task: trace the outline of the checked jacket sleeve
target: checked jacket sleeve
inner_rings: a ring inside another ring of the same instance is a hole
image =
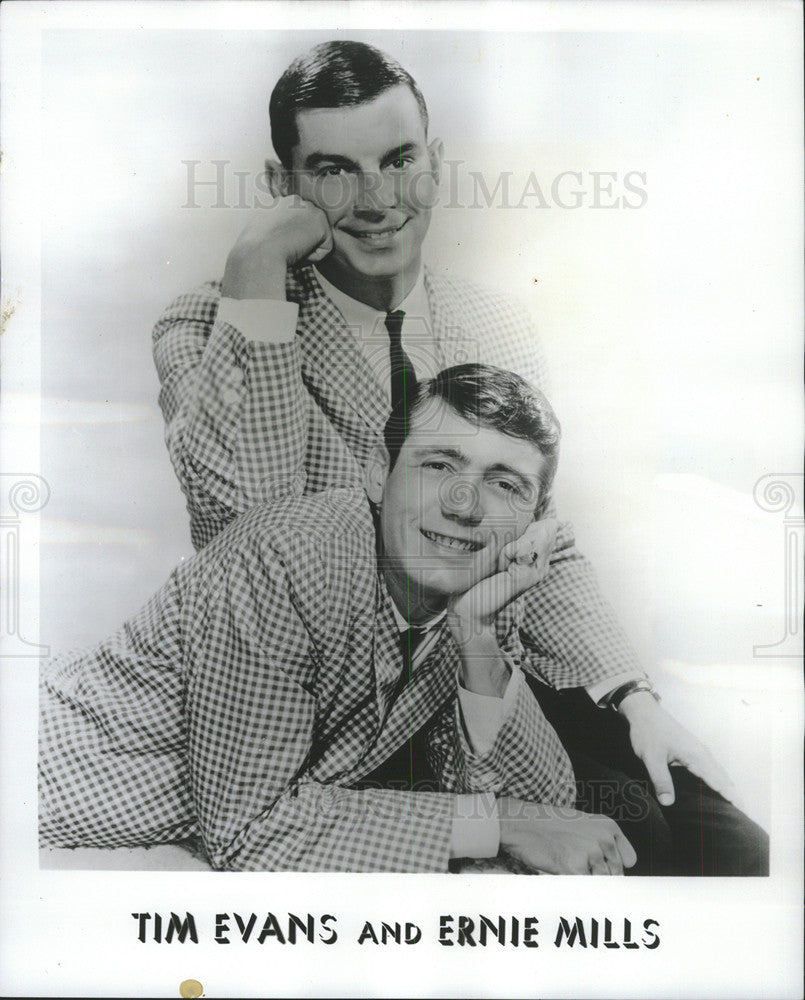
[[[520,637],[525,648],[524,669],[540,676],[556,688],[587,687],[619,674],[630,673],[639,676],[645,675],[627,636],[601,592],[591,563],[576,547],[572,527],[568,522],[560,522],[556,544],[547,578],[520,598]],[[545,516],[556,517],[555,510],[551,503]]]
[[[499,639],[515,673],[510,681],[516,688],[514,700],[504,717],[492,745],[482,752],[476,752],[467,737],[458,698],[447,704],[434,721],[427,734],[426,747],[432,769],[440,778],[440,787],[455,792],[488,792],[561,806],[573,806],[576,797],[574,773],[569,758],[554,729],[548,722],[520,673],[522,649],[515,631],[507,627],[508,612],[504,612],[498,619]]]
[[[170,457],[187,499],[193,543],[199,549],[237,515],[262,502],[287,494],[298,494],[304,490],[310,408],[314,405],[302,383],[298,341],[267,343],[251,341],[229,323],[217,319],[221,283],[209,283],[179,298],[164,312],[153,332],[154,357],[161,383],[160,402],[166,424],[165,435]]]
[[[293,579],[280,558],[235,553],[222,579],[196,607],[188,665],[186,710],[192,795],[202,835],[214,868],[232,870],[379,871],[447,871],[453,806],[452,795],[352,789],[338,782],[354,770],[360,756],[355,747],[365,736],[375,690],[351,683],[348,675],[338,680],[342,696],[334,702],[339,718],[329,717],[319,675],[322,670],[343,670],[336,655],[325,664],[318,659],[316,635],[328,627],[325,600],[327,572],[307,564],[304,547],[295,553]]]

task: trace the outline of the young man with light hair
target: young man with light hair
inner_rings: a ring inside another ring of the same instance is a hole
[[[620,874],[632,867],[646,874],[691,874],[705,856],[709,874],[762,874],[766,834],[703,783],[668,809],[632,796],[630,774],[619,773],[607,817],[589,808],[585,780],[530,688],[518,620],[520,596],[547,585],[555,525],[541,518],[548,504],[559,444],[559,425],[545,397],[518,376],[486,366],[464,365],[419,382],[397,405],[368,461],[364,490],[335,488],[311,496],[288,496],[243,513],[189,562],[182,564],[140,613],[90,653],[54,664],[43,672],[40,739],[40,834],[52,846],[134,846],[200,836],[213,867],[228,870],[446,871],[452,859],[499,859],[522,870],[569,874]]]

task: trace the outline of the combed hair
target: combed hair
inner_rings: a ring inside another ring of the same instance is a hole
[[[445,369],[433,378],[416,382],[392,410],[384,429],[384,440],[389,456],[389,470],[393,469],[414,418],[435,402],[442,401],[467,421],[534,444],[545,458],[540,477],[540,497],[534,517],[540,517],[550,501],[550,493],[558,462],[561,427],[552,407],[543,393],[517,374],[484,364],[470,363]]]
[[[390,88],[404,83],[409,88],[417,101],[426,135],[428,128],[428,114],[424,98],[412,76],[394,59],[370,45],[354,41],[331,41],[317,45],[293,61],[279,79],[271,95],[269,107],[272,141],[276,154],[283,165],[290,170],[293,150],[299,140],[296,116],[300,111],[327,108],[353,107],[372,100]]]

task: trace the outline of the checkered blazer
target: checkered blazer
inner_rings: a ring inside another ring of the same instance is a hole
[[[217,318],[221,283],[209,283],[177,299],[162,316],[154,329],[154,355],[161,383],[160,398],[170,456],[187,499],[194,545],[202,548],[234,517],[258,503],[289,493],[314,493],[330,487],[352,487],[362,482],[361,470],[374,444],[380,440],[389,409],[386,395],[340,312],[319,286],[314,269],[308,265],[289,271],[286,293],[299,307],[296,338],[289,344],[250,343],[237,329]],[[576,549],[570,525],[562,524],[548,579],[524,598],[523,631],[529,666],[556,687],[589,685],[625,670],[640,671],[630,644],[601,595],[589,564]],[[432,315],[432,330],[442,368],[466,361],[479,361],[517,372],[537,386],[544,387],[547,371],[537,335],[527,315],[505,299],[459,279],[435,275],[426,268],[425,283]]]
[[[456,690],[457,649],[446,627],[402,694],[393,694],[404,665],[390,600],[376,569],[374,525],[362,491],[335,490],[309,497],[287,497],[243,514],[192,560],[180,566],[153,599],[114,635],[90,652],[51,664],[42,675],[40,744],[41,837],[45,844],[114,846],[153,843],[200,832],[214,868],[234,870],[447,871],[454,792],[488,791],[563,805],[574,804],[573,772],[561,744],[525,684],[491,751],[475,756],[463,737]],[[424,792],[355,787],[426,724],[428,751],[442,791]],[[498,623],[500,644],[517,662],[521,654],[513,615],[504,611]]]

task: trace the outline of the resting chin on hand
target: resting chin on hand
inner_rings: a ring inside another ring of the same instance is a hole
[[[557,522],[551,519],[532,523],[520,537],[502,548],[494,572],[465,593],[453,599],[448,606],[447,621],[458,647],[460,656],[459,680],[462,686],[476,694],[503,698],[512,670],[498,647],[495,631],[495,615],[506,605],[546,576],[556,536]],[[531,870],[554,874],[586,874],[620,875],[637,861],[635,851],[615,822],[605,817],[586,814],[574,809],[527,801],[511,797],[497,799],[501,852]]]
[[[325,213],[315,205],[295,195],[281,196],[271,212],[263,213],[243,230],[228,256],[222,286],[222,295],[227,298],[240,299],[272,299],[282,301],[286,298],[285,284],[287,268],[304,259],[313,262],[321,260],[331,252],[333,246],[331,230]]]
[[[553,518],[531,523],[517,539],[503,546],[497,560],[495,571],[464,593],[453,598],[447,607],[447,623],[458,647],[460,658],[459,681],[465,689],[476,694],[503,698],[512,670],[498,648],[495,630],[495,618],[498,612],[528,589],[542,581],[548,573],[551,554],[556,541],[557,523]]]

